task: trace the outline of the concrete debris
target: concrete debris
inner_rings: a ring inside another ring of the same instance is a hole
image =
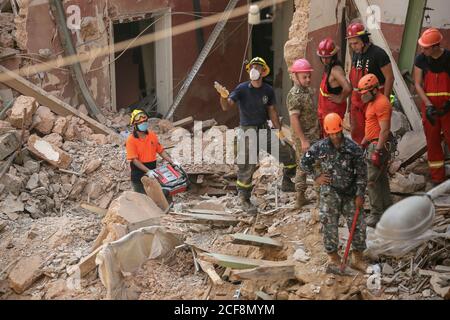
[[[68,122],[66,118],[61,116],[58,116],[55,121],[54,126],[52,130],[52,132],[62,136],[63,135],[64,135],[67,128]]]
[[[29,160],[24,163],[24,167],[29,171],[29,173],[33,174],[34,173],[39,173],[40,169],[40,165],[39,162],[31,160]]]
[[[46,135],[51,133],[55,122],[56,118],[55,114],[48,108],[44,106],[39,106],[39,107],[33,117],[33,125],[34,129],[35,129],[42,134]]]
[[[83,173],[86,174],[90,174],[97,170],[102,164],[102,159],[98,158],[94,159],[93,159],[86,163],[86,164],[82,170]]]
[[[30,127],[32,123],[34,113],[35,113],[38,107],[38,103],[34,97],[24,96],[19,96],[15,101],[11,110],[11,113],[8,120],[13,127],[21,129],[24,116],[25,116],[25,120],[24,124],[26,128]]]
[[[8,279],[10,283],[10,287],[18,294],[22,293],[32,286],[42,275],[41,265],[43,264],[43,260],[39,255],[35,255],[28,258],[22,258],[17,264],[9,275]]]
[[[51,134],[44,136],[43,139],[53,145],[59,148],[61,148],[63,145],[63,137],[60,135],[56,133],[51,133]]]
[[[2,201],[1,206],[1,213],[3,213],[7,215],[18,212],[23,212],[24,210],[24,203],[19,199],[12,195],[8,195],[4,201]]]
[[[150,198],[145,195],[131,191],[126,191],[112,202],[105,217],[102,220],[103,224],[108,225],[112,223],[118,223],[127,226],[129,231],[135,230],[142,227],[159,224],[163,215],[162,211]]]
[[[303,248],[299,248],[294,252],[293,257],[293,259],[297,261],[299,261],[305,263],[309,261],[310,260],[310,256],[307,254]]]
[[[20,143],[19,140],[14,132],[10,132],[0,136],[0,161],[4,160],[5,159],[15,151],[18,149]]]
[[[39,185],[39,175],[37,173],[33,173],[27,183],[26,187],[28,190],[32,190],[37,188]]]
[[[421,175],[417,175],[413,173],[411,173],[406,177],[399,173],[396,173],[390,181],[390,186],[391,192],[404,193],[413,193],[422,190],[426,184],[425,177]]]
[[[51,144],[43,139],[40,138],[36,135],[31,135],[28,141],[28,150],[38,157],[46,161],[55,166],[60,168],[67,169],[72,161],[72,159],[69,154],[65,152],[56,146]]]

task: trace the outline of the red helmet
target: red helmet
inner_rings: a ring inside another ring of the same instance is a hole
[[[330,57],[331,57],[338,53],[339,47],[336,46],[334,41],[329,37],[328,37],[324,39],[319,43],[318,48],[316,52],[318,56],[323,58]]]
[[[348,39],[365,35],[370,35],[363,24],[359,22],[354,22],[356,23],[351,23],[347,28],[347,34],[346,39]]]

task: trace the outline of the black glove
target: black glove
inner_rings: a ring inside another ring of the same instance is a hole
[[[450,100],[448,100],[443,106],[443,108],[441,110],[437,111],[437,115],[440,117],[441,117],[447,114],[450,110]]]
[[[437,112],[437,111],[433,105],[430,105],[426,107],[426,117],[432,126],[434,126],[436,122]]]

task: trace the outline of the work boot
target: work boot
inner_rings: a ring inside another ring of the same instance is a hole
[[[350,265],[352,268],[360,271],[364,273],[366,272],[368,265],[363,256],[363,252],[361,251],[357,251],[353,250],[352,253],[352,257]]]
[[[239,197],[240,202],[242,210],[247,213],[253,215],[255,215],[257,212],[257,208],[251,203],[250,199],[243,194],[240,194]]]
[[[380,219],[380,216],[375,214],[369,214],[365,219],[366,225],[375,229],[376,225]]]
[[[298,191],[296,195],[296,200],[295,204],[294,209],[301,209],[306,203],[307,205],[307,200],[305,196],[304,192]]]
[[[286,192],[294,192],[295,190],[295,185],[292,181],[288,176],[284,175],[283,178],[282,182],[281,191]]]
[[[328,267],[339,267],[341,263],[341,258],[337,252],[331,252],[333,253],[328,253],[328,259],[327,261]]]

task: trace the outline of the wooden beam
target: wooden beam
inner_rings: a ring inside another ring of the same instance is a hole
[[[187,127],[193,124],[194,120],[195,119],[191,116],[188,117],[175,122],[173,122],[173,126],[176,127]]]
[[[230,280],[234,281],[239,280],[262,280],[273,281],[282,280],[295,279],[295,268],[293,263],[289,263],[284,265],[278,266],[265,266],[257,267],[252,269],[238,270],[232,270],[230,276]]]
[[[212,263],[196,258],[198,259],[196,259],[202,270],[206,273],[207,273],[211,280],[215,285],[222,285],[225,283],[224,282],[217,273]]]
[[[207,224],[218,225],[235,225],[239,223],[239,220],[235,219],[234,217],[228,216],[213,215],[207,214],[195,214],[177,213],[173,213],[176,215],[181,216],[187,219],[186,222],[191,223]]]
[[[78,264],[73,266],[69,266],[67,269],[67,273],[70,275],[75,274],[73,273],[79,272],[80,277],[84,277],[86,275],[91,271],[96,268],[96,266],[95,259],[98,253],[104,246],[102,245],[95,250],[87,256],[82,259]]]
[[[247,258],[236,256],[227,255],[215,253],[204,253],[199,255],[202,259],[225,267],[229,267],[235,269],[250,269],[258,267],[267,266],[267,267],[284,266],[294,263],[288,260],[282,261],[273,261],[257,259]]]
[[[92,129],[95,133],[99,133],[107,135],[118,135],[116,132],[77,110],[68,104],[53,96],[41,88],[35,85],[22,77],[2,66],[0,66],[0,73],[4,73],[8,75],[9,79],[4,81],[4,84],[19,92],[24,95],[35,97],[39,104],[47,107],[57,114],[63,116],[73,115],[85,121],[86,125]]]
[[[233,239],[232,243],[237,244],[251,245],[260,247],[265,246],[280,248],[284,245],[280,242],[267,237],[263,237],[252,235],[245,234],[241,233],[235,233],[237,234],[232,234]]]

